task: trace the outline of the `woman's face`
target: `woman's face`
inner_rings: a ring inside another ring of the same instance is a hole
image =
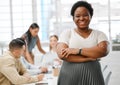
[[[51,37],[50,40],[50,44],[51,48],[54,48],[56,45],[58,41],[56,38],[57,37]]]
[[[30,28],[30,32],[33,37],[37,36],[39,31],[39,28],[33,28],[35,29]]]
[[[75,23],[79,29],[85,29],[89,27],[89,25],[91,18],[89,11],[84,7],[78,7],[75,11],[73,19]]]

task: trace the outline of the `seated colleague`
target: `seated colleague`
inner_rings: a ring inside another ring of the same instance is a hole
[[[32,75],[36,75],[41,73],[45,73],[49,71],[48,70],[47,67],[45,67],[34,65],[30,63],[22,56],[21,59],[20,59],[22,63],[25,67],[26,69],[27,67],[28,72]]]
[[[58,36],[56,35],[51,35],[49,39],[50,41],[49,45],[50,51],[43,56],[43,58],[42,63],[45,64],[59,65],[63,64],[62,63],[62,59],[61,61],[56,52],[56,46],[58,42]]]
[[[23,39],[19,38],[15,39],[13,39],[9,44],[9,51],[4,54],[3,53],[3,57],[0,57],[0,85],[17,85],[31,83],[37,82],[42,80],[44,76],[43,74],[40,74],[33,77],[34,76],[29,76],[28,72],[27,71],[22,64],[19,59],[20,57],[23,53],[25,49],[25,43]]]

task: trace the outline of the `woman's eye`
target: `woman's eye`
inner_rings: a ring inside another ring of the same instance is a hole
[[[84,15],[77,15],[74,17],[85,17],[90,15],[86,14]]]

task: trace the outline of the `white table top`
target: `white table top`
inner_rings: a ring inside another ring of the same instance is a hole
[[[26,85],[37,85],[37,84],[38,83],[38,85],[53,85],[57,85],[57,81],[58,77],[53,76],[53,74],[45,74],[45,76],[42,81],[39,82],[28,84],[23,84]]]

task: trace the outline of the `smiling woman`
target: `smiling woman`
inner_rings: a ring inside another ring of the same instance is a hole
[[[98,60],[103,57],[107,55],[108,51],[108,41],[106,36],[103,32],[95,30],[89,27],[89,24],[93,15],[93,10],[92,5],[85,1],[77,1],[73,6],[71,10],[71,15],[73,16],[73,20],[76,25],[76,28],[69,30],[64,31],[60,36],[58,45],[57,43],[57,51],[59,58],[60,58],[64,61],[62,66],[61,69],[58,81],[58,85],[105,85],[103,77],[101,70],[100,64]]]

